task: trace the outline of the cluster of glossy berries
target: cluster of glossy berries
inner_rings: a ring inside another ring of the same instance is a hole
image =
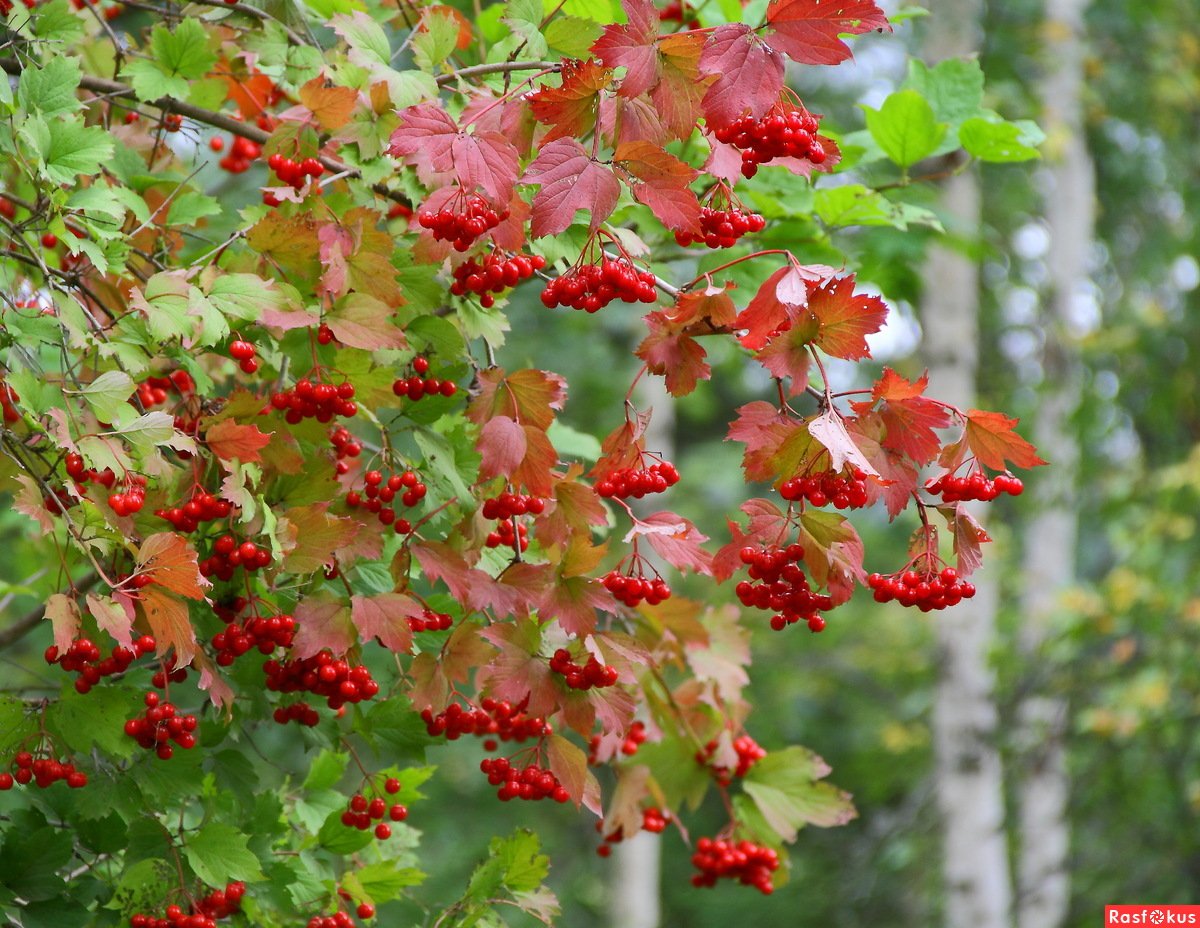
[[[7,383],[0,382],[0,410],[5,424],[12,424],[20,421],[21,415],[15,405],[19,400],[19,394]]]
[[[737,756],[737,762],[734,768],[711,764],[711,759],[719,746],[716,740],[709,741],[702,750],[698,751],[695,756],[697,763],[711,767],[716,783],[727,788],[735,778],[743,778],[755,764],[767,756],[767,752],[748,735],[743,735],[735,739],[732,746]]]
[[[831,471],[811,475],[794,477],[784,482],[779,489],[782,498],[791,502],[805,500],[816,508],[831,504],[838,510],[861,508],[867,504],[866,473],[855,467],[848,476]]]
[[[166,660],[164,667],[153,674],[151,678],[151,686],[164,691],[169,683],[183,683],[187,678],[188,672],[186,667],[176,667],[175,655],[171,654]]]
[[[639,499],[649,494],[662,493],[679,481],[679,474],[674,465],[668,462],[662,461],[645,468],[622,468],[611,473],[596,483],[595,490],[600,497],[626,499],[631,497]]]
[[[187,394],[193,392],[195,388],[194,381],[188,372],[181,370],[176,370],[166,377],[150,376],[138,384],[137,391],[137,397],[143,408],[148,410],[156,406],[165,404],[168,400],[172,391],[176,391],[181,394]]]
[[[243,623],[231,622],[220,632],[213,636],[212,644],[216,652],[217,663],[222,666],[230,666],[239,657],[254,649],[265,655],[270,654],[278,648],[289,648],[292,644],[296,628],[293,616],[284,614],[267,617],[253,616]]]
[[[227,518],[232,514],[233,506],[229,501],[216,496],[201,488],[194,488],[189,499],[181,505],[156,510],[155,515],[169,522],[177,530],[184,533],[194,532],[201,524]]]
[[[276,152],[267,159],[268,166],[282,182],[298,190],[302,189],[306,183],[308,178],[316,178],[321,176],[325,169],[323,165],[317,158],[309,157],[298,161]]]
[[[479,194],[464,195],[460,192],[445,206],[436,211],[423,209],[417,212],[418,223],[422,228],[430,230],[435,240],[452,242],[456,251],[466,252],[476,240],[495,227],[509,215],[508,209],[498,212]]]
[[[217,162],[221,169],[232,174],[238,174],[243,173],[251,167],[253,161],[260,157],[262,153],[261,145],[247,138],[240,136],[234,136],[231,141],[229,152]],[[224,139],[219,136],[214,136],[209,143],[211,149],[215,152],[222,152],[225,147]]]
[[[892,575],[871,574],[868,578],[868,585],[873,591],[875,602],[886,603],[894,600],[905,606],[915,606],[924,612],[943,609],[957,604],[963,599],[972,598],[976,592],[974,585],[959,578],[954,568],[947,567],[939,571],[931,569],[920,572],[911,569]]]
[[[551,280],[541,294],[541,302],[548,308],[564,306],[593,313],[614,301],[653,303],[657,300],[655,277],[651,272],[639,270],[625,257],[615,259],[606,257],[600,264],[579,264]]]
[[[171,133],[175,133],[181,131],[183,124],[183,115],[176,113],[168,113],[163,116],[162,124],[165,131]]]
[[[993,500],[1003,493],[1015,496],[1020,496],[1024,488],[1023,483],[1019,478],[1006,474],[1001,474],[990,480],[983,472],[976,471],[965,477],[958,477],[947,475],[937,478],[926,485],[927,492],[940,496],[943,502],[948,503],[973,500],[988,501]]]
[[[400,473],[392,473],[386,476],[380,470],[370,470],[364,476],[364,485],[362,491],[352,490],[346,494],[346,503],[351,509],[360,507],[374,514],[382,525],[394,525],[396,534],[406,534],[413,529],[409,519],[399,518],[393,504],[398,500],[406,507],[411,508],[416,506],[426,497],[427,487],[413,470],[406,470]]]
[[[640,830],[652,833],[662,833],[666,828],[671,816],[656,807],[644,807],[642,811],[642,821]],[[604,836],[604,843],[597,848],[597,854],[602,857],[609,857],[611,853],[611,846],[624,840],[625,836],[623,828],[619,828]],[[596,822],[596,830],[603,832],[603,822]]]
[[[136,658],[153,652],[156,646],[155,639],[148,634],[133,640],[132,650],[120,645],[114,646],[109,656],[101,659],[101,652],[94,642],[87,638],[75,639],[67,650],[61,653],[55,644],[50,646],[43,652],[47,664],[60,666],[64,671],[77,674],[74,687],[79,694],[85,694],[103,678],[125,672]]]
[[[620,747],[620,752],[626,756],[634,756],[647,739],[645,723],[636,720],[630,727]],[[603,738],[599,733],[590,738],[589,746],[588,763],[594,765],[600,762],[599,756]]]
[[[395,396],[415,401],[420,400],[427,396],[439,395],[450,398],[457,393],[457,385],[451,380],[427,376],[430,365],[428,359],[422,356],[416,356],[411,363],[411,373],[394,381],[392,389]]]
[[[380,795],[369,799],[360,792],[352,796],[345,811],[341,814],[341,821],[343,825],[362,831],[373,829],[375,837],[380,840],[385,840],[391,837],[391,826],[385,821],[385,817],[394,822],[402,822],[408,817],[408,809],[401,803],[390,803]],[[388,778],[384,785],[384,792],[393,796],[401,790],[401,784],[396,778]]]
[[[214,541],[211,555],[199,563],[200,573],[205,577],[213,577],[226,582],[231,580],[237,567],[242,567],[251,574],[270,565],[273,557],[269,548],[259,546],[249,540],[240,541],[230,533],[219,537]]]
[[[335,416],[353,418],[359,409],[354,401],[355,387],[348,382],[334,384],[306,379],[299,380],[292,389],[273,393],[271,399],[271,405],[274,409],[285,413],[285,422],[295,425],[307,418],[315,418],[322,423],[330,423]]]
[[[549,662],[550,669],[563,676],[568,687],[577,690],[615,686],[620,676],[614,667],[600,663],[594,655],[589,655],[586,663],[582,665],[576,663],[566,648],[558,648]]]
[[[657,605],[669,598],[672,592],[669,585],[662,577],[649,577],[622,574],[619,570],[615,569],[606,574],[602,581],[603,585],[617,600],[630,607],[635,607],[644,602],[650,605]]]
[[[564,803],[570,800],[569,793],[553,772],[534,763],[521,767],[514,766],[506,757],[484,758],[480,763],[480,769],[487,776],[489,784],[498,786],[497,797],[503,801],[515,799],[534,801],[550,798],[559,803]]]
[[[373,698],[380,690],[366,665],[351,666],[345,659],[336,659],[327,648],[310,657],[301,659],[269,660],[264,664],[267,689],[278,692],[308,692],[325,698],[329,708],[336,710],[348,703],[356,703]]]
[[[430,736],[443,736],[448,740],[456,740],[464,735],[473,735],[486,738],[485,748],[492,751],[497,747],[496,740],[518,743],[551,735],[552,730],[544,718],[526,715],[523,706],[514,706],[510,703],[485,697],[478,708],[452,703],[443,711],[435,715],[429,707],[420,713]]]
[[[140,913],[132,915],[129,922],[130,928],[216,928],[217,922],[241,911],[241,901],[245,892],[245,884],[239,881],[227,884],[224,889],[214,890],[198,900],[186,911],[178,905],[168,905],[162,918]]]
[[[494,250],[478,260],[472,256],[453,270],[454,281],[450,288],[451,295],[462,296],[470,292],[481,296],[480,303],[485,308],[493,306],[495,299],[493,295],[516,286],[522,281],[531,277],[546,265],[545,259],[539,255],[512,255],[499,250]]]
[[[243,372],[252,374],[258,370],[259,364],[257,357],[257,350],[254,343],[239,339],[232,342],[229,346],[229,356],[239,362],[239,367]]]
[[[340,910],[332,915],[326,916],[312,916],[306,924],[306,928],[356,928],[354,920],[347,912]],[[375,916],[375,907],[368,903],[360,903],[356,909],[356,913],[360,919],[369,919]]]
[[[506,491],[497,496],[486,499],[482,504],[481,513],[485,519],[497,521],[497,527],[486,536],[485,545],[491,548],[504,546],[525,551],[529,546],[527,526],[517,521],[514,528],[514,518],[526,515],[538,515],[545,511],[545,500],[534,495],[514,494]]]
[[[454,621],[451,615],[446,613],[437,613],[428,607],[424,607],[421,616],[408,616],[408,623],[411,630],[415,633],[430,631],[446,631],[453,627]]]
[[[171,742],[183,749],[192,749],[196,743],[195,731],[198,723],[195,714],[180,715],[172,703],[162,701],[157,692],[147,692],[144,698],[146,708],[142,714],[127,721],[124,726],[125,734],[136,740],[140,747],[147,750],[154,749],[160,759],[167,760],[173,756],[174,750]]]
[[[81,788],[87,785],[88,779],[86,774],[77,770],[70,762],[61,762],[48,757],[35,758],[29,751],[20,751],[14,757],[8,771],[0,772],[0,792],[12,789],[14,785],[26,785],[31,782],[40,788],[47,788],[57,782],[65,781],[70,788]]]
[[[360,457],[363,447],[362,445],[349,430],[342,426],[338,426],[330,433],[330,441],[334,449],[336,460],[336,472],[339,476],[348,473],[351,465],[347,459]]]
[[[703,244],[711,249],[732,247],[744,234],[761,232],[765,227],[765,220],[763,216],[737,208],[717,209],[706,206],[701,209],[699,228],[697,232],[675,231],[675,239],[678,245],[686,247],[695,244]]]
[[[692,885],[698,887],[712,887],[722,878],[737,880],[744,885],[753,886],[767,896],[774,890],[772,873],[780,867],[777,851],[745,840],[738,842],[703,837],[698,840],[696,850],[692,857],[692,862],[699,872],[690,877]]]
[[[762,118],[744,116],[726,126],[717,128],[714,133],[718,141],[735,146],[741,150],[743,176],[750,178],[756,174],[759,165],[777,158],[793,157],[807,160],[817,166],[826,160],[827,154],[817,135],[819,120],[807,111],[788,104],[778,103]]]
[[[108,497],[108,502],[114,513],[120,517],[130,516],[140,511],[144,505],[145,497],[146,477],[138,474],[127,474],[125,478],[125,485],[124,492],[111,493]]]
[[[781,547],[772,545],[760,548],[749,546],[740,549],[740,560],[749,567],[749,579],[736,584],[735,593],[744,606],[775,613],[770,620],[771,627],[778,631],[803,619],[811,631],[818,632],[825,628],[825,619],[818,613],[834,608],[830,596],[812,591],[801,564],[805,551],[798,543]]]
[[[314,727],[319,724],[320,718],[319,714],[306,702],[301,701],[285,706],[277,707],[273,712],[272,718],[277,724],[284,725],[293,722],[309,727]]]

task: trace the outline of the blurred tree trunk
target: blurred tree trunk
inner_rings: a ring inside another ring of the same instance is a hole
[[[1091,0],[1047,0],[1045,25],[1044,73],[1041,83],[1042,123],[1048,134],[1048,187],[1044,207],[1050,242],[1047,256],[1050,290],[1042,324],[1045,337],[1042,358],[1044,385],[1033,435],[1042,455],[1054,465],[1048,472],[1038,474],[1028,508],[1033,514],[1025,533],[1020,649],[1026,668],[1048,667],[1039,653],[1051,633],[1062,590],[1074,582],[1078,515],[1075,485],[1079,449],[1070,420],[1081,399],[1079,364],[1069,331],[1072,303],[1088,280],[1088,253],[1093,240],[1095,181],[1083,126],[1081,100],[1084,84],[1084,13]],[[1067,804],[1070,795],[1064,744],[1068,714],[1066,701],[1046,691],[1047,675],[1034,671],[1018,710],[1020,833],[1018,876],[1018,928],[1057,928],[1065,922],[1069,901]]]
[[[994,699],[994,676],[987,659],[994,636],[997,599],[996,565],[974,577],[978,594],[936,617],[939,676],[935,692],[934,727],[937,796],[942,819],[945,906],[944,923],[951,928],[1010,928],[1012,894],[1006,841],[1002,766],[997,745],[997,711]],[[925,357],[930,368],[931,394],[966,408],[973,405],[978,354],[979,279],[977,261],[949,247],[939,245],[931,251],[924,275],[926,285],[921,314]],[[972,54],[978,49],[982,4],[976,0],[931,0],[925,51],[931,60]],[[950,235],[969,240],[977,236],[981,218],[981,193],[977,175],[968,172],[952,177],[943,187],[941,212]]]

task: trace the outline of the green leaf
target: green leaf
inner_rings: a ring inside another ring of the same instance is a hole
[[[138,99],[144,102],[156,100],[162,97],[170,97],[180,100],[187,100],[190,84],[183,76],[166,74],[156,62],[144,59],[136,59],[126,63],[122,69],[121,76],[132,88]]]
[[[127,212],[132,212],[141,223],[149,218],[149,209],[145,201],[130,189],[122,186],[110,186],[94,182],[91,186],[74,191],[67,201],[66,209],[80,211],[89,218],[100,216],[111,217],[115,222],[103,224],[115,234],[119,232],[119,228]]]
[[[264,878],[258,859],[247,847],[248,837],[230,825],[219,822],[208,822],[199,832],[187,839],[184,854],[191,868],[204,883],[210,886],[221,886],[232,880],[256,880]]]
[[[328,19],[337,14],[343,14],[366,9],[365,5],[359,0],[304,0],[305,5],[316,12],[324,19]]]
[[[23,70],[19,80],[16,99],[18,109],[28,111],[38,111],[47,118],[63,114],[70,114],[82,109],[82,103],[76,99],[75,93],[81,80],[81,69],[75,58],[55,57],[48,60],[44,67],[28,67]]]
[[[131,377],[122,371],[114,370],[102,374],[81,390],[84,398],[100,420],[104,422],[113,422],[128,404],[129,398],[137,387]]]
[[[104,907],[118,911],[125,919],[140,911],[146,911],[155,906],[163,897],[174,874],[171,864],[163,859],[147,858],[127,866],[117,882],[112,897]]]
[[[503,888],[512,893],[531,892],[539,887],[549,873],[549,858],[539,852],[540,846],[536,834],[526,829],[519,829],[507,838],[493,838],[489,846],[489,857],[478,866],[472,875],[466,894],[467,899],[482,902],[495,897]]]
[[[64,884],[57,871],[70,861],[75,845],[70,830],[53,828],[39,815],[25,811],[14,816],[7,824],[4,842],[0,849],[0,884],[8,887],[25,899],[35,901],[51,899],[61,892]]]
[[[983,161],[998,163],[1012,163],[1036,159],[1042,157],[1036,147],[1044,142],[1045,136],[1035,124],[1027,121],[1016,122],[996,121],[977,116],[964,122],[959,131],[959,138],[966,152]]]
[[[892,202],[879,192],[858,184],[847,184],[839,187],[820,189],[815,192],[814,207],[819,219],[828,226],[888,226],[903,230],[911,224],[925,225],[937,229],[942,229],[936,214],[928,210],[908,204]]]
[[[930,104],[937,120],[955,127],[967,119],[978,114],[982,106],[984,90],[984,76],[977,59],[951,59],[941,61],[931,69],[918,59],[910,59],[908,75],[901,88],[916,91]]]
[[[164,73],[169,76],[177,76],[191,80],[203,77],[217,61],[217,57],[209,47],[209,35],[196,18],[184,18],[172,32],[163,26],[155,26],[151,35],[151,52]]]
[[[421,17],[421,29],[415,32],[411,43],[413,49],[415,62],[422,70],[436,73],[440,68],[455,51],[459,32],[459,22],[448,9],[439,9],[433,8]]]
[[[427,875],[420,870],[412,867],[398,867],[393,861],[370,864],[346,875],[347,883],[352,877],[357,883],[359,888],[377,904],[397,898],[403,888],[421,884]]]
[[[39,417],[51,408],[61,408],[63,404],[62,390],[57,386],[47,382],[45,378],[34,372],[24,368],[12,368],[6,376],[6,380],[20,395],[22,408]],[[5,319],[8,329],[15,336],[19,335],[9,319]]]
[[[48,722],[66,745],[79,752],[86,752],[96,747],[119,758],[131,757],[136,746],[133,740],[126,736],[120,726],[113,726],[110,720],[127,715],[133,697],[127,688],[106,686],[96,688],[86,695],[80,695],[71,687],[64,687],[61,698],[48,709]]]
[[[544,31],[545,40],[550,49],[565,57],[574,58],[587,58],[591,47],[603,32],[603,25],[593,20],[564,15],[556,18],[549,23]]]
[[[547,434],[554,448],[564,457],[575,458],[589,462],[597,461],[601,454],[601,444],[595,436],[578,430],[556,418],[551,424]]]
[[[37,723],[34,717],[26,714],[24,703],[15,697],[0,696],[0,756],[10,756],[13,752],[13,748],[29,735],[37,730]]]
[[[206,287],[208,300],[223,314],[247,322],[257,321],[265,309],[287,311],[299,308],[299,298],[295,290],[288,285],[265,280],[253,274],[241,273],[221,273]]]
[[[349,48],[349,58],[353,63],[370,70],[379,65],[390,67],[391,55],[390,43],[386,34],[381,25],[364,13],[358,12],[349,15],[334,16],[330,25],[344,40]]]
[[[374,839],[371,830],[361,831],[356,828],[346,826],[341,820],[342,809],[334,809],[328,816],[318,832],[317,838],[322,847],[337,855],[346,855],[354,853],[369,845]]]
[[[892,161],[903,168],[910,167],[934,152],[947,131],[945,123],[939,123],[931,106],[920,94],[913,90],[902,90],[890,95],[878,111],[864,106],[868,131]]]
[[[326,749],[319,754],[313,761],[308,774],[304,781],[304,789],[317,790],[327,789],[335,785],[341,778],[349,762],[349,754],[343,751],[337,751]]]
[[[79,117],[68,119],[57,118],[48,122],[38,116],[27,118],[20,132],[36,154],[41,172],[53,184],[73,185],[78,175],[93,175],[99,173],[100,166],[113,155],[113,142],[107,131],[97,126],[85,126]]]
[[[84,20],[72,10],[67,0],[54,0],[45,4],[38,3],[32,15],[32,32],[36,38],[46,42],[55,42],[67,45],[83,37],[84,31]]]
[[[189,226],[195,224],[197,220],[208,216],[219,215],[223,210],[217,198],[192,190],[179,194],[172,202],[167,215],[166,224],[177,226],[184,225]]]
[[[795,746],[773,752],[752,767],[743,780],[743,787],[768,823],[786,843],[795,840],[798,829],[809,823],[823,828],[843,825],[857,816],[850,795],[821,780],[830,770],[823,760],[805,747]]]

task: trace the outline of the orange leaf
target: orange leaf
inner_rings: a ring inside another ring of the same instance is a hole
[[[138,602],[155,639],[159,656],[165,655],[169,649],[174,648],[177,667],[184,667],[191,663],[197,651],[197,644],[194,630],[191,624],[187,605],[170,594],[162,586],[152,585],[140,590]]]
[[[505,416],[521,423],[544,430],[549,428],[554,419],[554,410],[562,410],[566,397],[566,381],[560,376],[550,372],[529,369],[516,371],[508,375],[500,368],[491,368],[480,373],[479,380],[480,393],[467,409],[467,416],[481,426],[496,416]]]
[[[205,435],[205,442],[217,457],[223,460],[236,459],[246,463],[261,462],[260,450],[270,443],[270,433],[263,433],[255,425],[238,423],[231,419],[225,419],[208,429]]]
[[[821,326],[813,344],[831,356],[852,361],[870,357],[870,352],[864,336],[880,331],[888,313],[887,307],[879,297],[854,293],[855,276],[849,275],[833,280],[812,292],[808,300],[808,310]]]
[[[549,142],[562,137],[576,138],[582,136],[595,125],[601,94],[613,81],[613,71],[594,60],[580,61],[567,59],[562,65],[560,87],[543,87],[529,97],[530,110],[537,121],[553,126],[544,141]]]
[[[206,589],[211,587],[211,583],[200,575],[197,563],[197,553],[185,537],[179,534],[166,532],[152,535],[145,540],[139,551],[137,561],[139,574],[149,574],[157,585],[188,598],[204,599]]]
[[[650,332],[635,351],[647,364],[647,368],[651,373],[664,376],[667,389],[670,394],[677,397],[684,396],[694,391],[698,381],[710,379],[712,369],[706,362],[706,351],[697,340],[683,333],[683,326],[674,325],[663,312],[648,313],[645,320]]]
[[[1007,461],[1018,467],[1025,468],[1048,464],[1037,455],[1035,447],[1013,431],[1020,419],[1006,417],[1001,413],[973,410],[966,412],[967,422],[965,432],[966,443],[982,465],[997,470],[1005,470]]]
[[[348,123],[358,101],[358,93],[349,87],[326,86],[324,78],[317,76],[302,86],[298,93],[301,103],[313,113],[314,117],[323,130],[330,131],[337,130]]]

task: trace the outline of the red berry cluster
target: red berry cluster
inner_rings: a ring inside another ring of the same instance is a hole
[[[678,482],[679,473],[673,464],[663,461],[654,464],[647,468],[623,468],[610,473],[595,484],[595,490],[600,497],[626,499],[631,497],[639,499],[649,494],[661,493]]]
[[[348,382],[336,384],[301,379],[292,389],[273,393],[271,399],[271,406],[278,411],[285,411],[285,422],[295,425],[307,418],[315,418],[322,423],[330,423],[336,415],[351,419],[357,414],[358,406],[353,400],[356,388]]]
[[[558,648],[549,662],[550,670],[565,677],[565,682],[569,688],[579,690],[608,687],[617,684],[619,673],[614,667],[600,663],[594,655],[589,655],[586,664],[580,665],[575,662],[566,648]]]
[[[132,515],[140,511],[144,507],[146,479],[144,476],[136,474],[127,474],[125,478],[125,491],[113,493],[108,496],[109,505],[117,516],[122,517]]]
[[[422,356],[416,356],[411,363],[411,373],[394,381],[392,391],[398,397],[406,397],[414,402],[428,396],[440,395],[446,397],[451,397],[457,393],[457,386],[452,380],[426,376],[430,367],[428,359]]]
[[[408,817],[408,809],[401,803],[389,803],[383,796],[377,795],[369,800],[360,792],[354,794],[349,801],[348,807],[341,815],[342,825],[364,831],[371,829],[373,824],[375,837],[380,840],[385,840],[391,837],[391,826],[382,819],[386,817],[394,822],[402,822]],[[396,778],[388,778],[384,785],[384,792],[390,795],[398,793],[402,786]]]
[[[353,490],[346,493],[346,504],[352,508],[361,507],[376,515],[379,522],[385,526],[394,524],[396,534],[406,534],[412,530],[411,522],[404,518],[397,518],[397,512],[392,506],[397,499],[406,507],[411,508],[416,506],[426,497],[427,487],[413,470],[406,470],[401,473],[392,473],[386,476],[379,470],[370,470],[364,476],[364,486],[362,491]]]
[[[756,174],[759,165],[777,158],[792,157],[806,159],[817,166],[826,160],[827,154],[817,134],[820,120],[805,110],[780,101],[762,118],[745,116],[713,132],[717,140],[734,146],[742,150],[742,175],[749,178]]]
[[[644,721],[635,721],[631,725],[620,748],[621,753],[626,756],[632,756],[636,754],[641,746],[647,739],[647,734]],[[588,763],[594,765],[600,763],[599,754],[603,735],[597,734],[592,736],[589,743],[589,750]]]
[[[87,785],[88,779],[86,774],[76,769],[72,763],[58,761],[48,757],[35,758],[29,751],[20,751],[14,757],[10,765],[10,771],[0,772],[0,792],[12,789],[14,785],[26,785],[32,782],[38,787],[44,789],[59,781],[65,781],[70,788],[81,788]]]
[[[170,759],[174,752],[172,741],[182,749],[192,749],[196,743],[195,731],[198,723],[195,714],[179,715],[173,703],[162,701],[156,692],[146,692],[144,699],[146,708],[143,714],[127,721],[124,726],[125,734],[136,740],[143,749],[155,749],[158,757],[164,760]]]
[[[50,645],[43,654],[47,664],[57,664],[65,671],[78,674],[73,687],[81,694],[85,694],[103,678],[125,672],[135,659],[155,650],[156,644],[153,636],[145,635],[133,641],[133,650],[120,645],[114,646],[109,657],[101,660],[99,648],[88,638],[75,639],[62,655],[56,646]]]
[[[683,231],[675,231],[675,239],[678,245],[685,247],[694,244],[703,244],[711,249],[732,247],[744,234],[761,232],[765,227],[765,220],[763,216],[737,208],[717,209],[706,206],[701,209],[699,232],[694,233]]]
[[[414,633],[429,631],[446,631],[453,627],[454,621],[450,614],[435,612],[428,607],[424,607],[421,616],[408,616],[408,623]]]
[[[186,667],[180,668],[175,667],[175,657],[172,655],[167,658],[164,668],[157,671],[152,675],[151,685],[158,689],[165,690],[169,682],[180,683],[186,680],[188,673]]]
[[[195,388],[194,380],[186,371],[178,370],[165,377],[151,376],[137,385],[137,398],[145,410],[166,403],[172,390],[185,394],[193,392]]]
[[[777,851],[745,840],[737,842],[701,837],[697,843],[697,849],[692,858],[692,864],[700,871],[691,877],[692,885],[698,887],[712,887],[721,878],[735,879],[744,885],[754,886],[766,895],[772,894],[774,888],[771,874],[780,867]]]
[[[326,916],[313,916],[306,924],[306,928],[356,928],[353,918],[346,911],[339,911],[332,915]],[[357,908],[357,915],[363,919],[373,918],[375,912],[374,906],[367,903],[362,903]]]
[[[195,532],[200,524],[226,518],[232,514],[233,506],[229,501],[213,495],[202,488],[193,488],[191,496],[184,505],[155,510],[155,515],[171,523],[176,530],[185,533]]]
[[[266,567],[272,562],[272,555],[269,548],[259,546],[249,540],[238,541],[236,537],[230,534],[219,536],[214,542],[211,555],[199,563],[200,573],[205,577],[215,577],[222,581],[228,581],[232,579],[235,569],[241,565],[249,574]]]
[[[623,574],[615,568],[603,578],[602,584],[616,599],[630,607],[636,607],[644,601],[650,605],[657,605],[671,597],[671,588],[661,576],[653,578]]]
[[[804,618],[811,632],[819,632],[825,628],[825,620],[819,613],[834,608],[830,596],[812,591],[800,563],[805,555],[802,546],[793,543],[784,547],[770,546],[759,548],[748,546],[741,549],[740,560],[749,567],[749,579],[736,584],[735,593],[743,606],[775,612],[770,621],[771,628],[778,631]]]
[[[1007,474],[999,474],[993,479],[988,479],[982,472],[976,471],[965,477],[957,477],[950,475],[944,475],[926,484],[927,491],[935,495],[939,495],[944,503],[974,500],[987,501],[995,500],[1002,492],[1016,497],[1022,494],[1024,487],[1020,478]]]
[[[600,264],[579,264],[549,282],[541,295],[541,301],[548,309],[563,305],[593,313],[617,299],[627,302],[655,303],[657,299],[656,280],[652,273],[639,270],[626,257],[615,259],[606,257]]]
[[[271,654],[276,648],[289,648],[292,644],[296,627],[295,619],[290,615],[282,614],[269,617],[254,616],[241,625],[232,621],[212,638],[212,644],[217,653],[216,659],[220,666],[230,666],[238,657],[256,648],[263,655]]]
[[[293,721],[308,727],[315,727],[320,721],[319,714],[306,702],[301,701],[285,706],[277,707],[273,713],[273,720],[280,725],[285,725],[289,722]]]
[[[456,251],[466,252],[475,241],[509,216],[509,210],[498,212],[481,196],[475,193],[465,195],[460,191],[448,204],[436,211],[421,209],[416,216],[420,226],[431,231],[435,240],[452,242]]]
[[[497,797],[503,801],[518,799],[533,801],[550,798],[559,803],[564,803],[570,800],[569,793],[553,772],[534,763],[518,769],[506,758],[486,758],[480,762],[480,770],[487,775],[489,784],[499,787]]]
[[[0,410],[2,410],[4,424],[12,424],[20,421],[21,415],[15,405],[19,400],[19,394],[7,383],[0,382]],[[9,202],[5,199],[0,202]]]
[[[162,918],[158,918],[142,913],[131,915],[129,928],[215,928],[218,921],[242,911],[240,904],[245,892],[245,884],[239,881],[227,884],[224,889],[215,890],[193,903],[187,913],[177,904],[168,905]]]
[[[268,166],[282,182],[298,190],[303,188],[309,177],[316,178],[321,176],[325,169],[323,165],[317,158],[309,157],[298,161],[276,152],[267,159]]]
[[[526,515],[538,515],[545,511],[545,501],[541,498],[533,495],[515,494],[506,491],[497,496],[486,499],[482,504],[481,513],[484,518],[498,521],[496,529],[489,533],[485,540],[486,547],[494,548],[502,546],[516,548],[518,543],[522,552],[528,548],[527,527],[518,521],[514,529],[514,518]]]
[[[338,426],[330,433],[330,441],[333,446],[336,459],[336,472],[339,476],[348,473],[350,469],[350,463],[345,459],[358,457],[362,451],[362,445],[349,430],[342,426]]]
[[[451,294],[459,297],[471,292],[481,296],[480,303],[485,308],[493,306],[495,301],[494,295],[516,286],[522,281],[531,277],[546,265],[545,259],[539,255],[511,255],[499,250],[494,250],[483,257],[481,261],[471,257],[453,270],[454,283],[450,287]]]
[[[642,821],[640,830],[652,833],[662,833],[670,820],[670,815],[655,807],[644,807],[642,811]],[[623,827],[618,829],[604,836],[604,843],[597,848],[597,855],[607,858],[611,855],[611,846],[624,840]],[[596,822],[597,831],[603,831],[603,822]]]
[[[895,600],[904,606],[916,606],[923,612],[943,609],[973,597],[976,592],[974,585],[959,578],[954,568],[946,567],[939,572],[931,569],[920,572],[911,569],[892,575],[871,574],[868,578],[868,586],[874,591],[873,596],[876,602],[885,603]]]
[[[175,113],[169,113],[163,116],[163,127],[166,132],[173,133],[179,132],[182,128],[183,122],[183,115]]]
[[[251,140],[241,136],[233,136],[229,153],[218,161],[219,167],[229,173],[234,174],[243,173],[251,167],[253,161],[260,157],[262,153],[261,145]],[[224,140],[218,136],[214,136],[210,141],[210,146],[215,153],[224,150]]]
[[[427,707],[420,715],[425,722],[427,731],[432,736],[445,736],[447,740],[456,740],[464,735],[474,735],[488,738],[491,746],[485,744],[486,749],[493,750],[495,737],[502,741],[518,743],[550,735],[553,731],[543,718],[526,715],[523,705],[514,706],[510,703],[485,697],[478,708],[451,703],[446,709],[436,715]]]
[[[335,332],[329,325],[322,323],[317,327],[317,342],[321,345],[328,345],[333,343],[337,340]]]
[[[257,352],[255,345],[247,341],[239,339],[231,342],[228,350],[231,358],[238,361],[242,371],[252,374],[258,370],[259,364],[256,356]]]
[[[714,777],[719,785],[727,787],[731,784],[733,779],[744,777],[755,764],[767,756],[767,752],[748,735],[743,735],[734,740],[733,746],[738,758],[736,767],[731,770],[726,766],[711,765],[710,761],[718,746],[717,740],[708,741],[703,750],[696,752],[695,758],[699,764],[711,766]]]
[[[335,658],[330,650],[325,649],[310,657],[301,659],[269,660],[264,664],[267,689],[278,692],[308,692],[325,697],[329,708],[337,710],[347,703],[356,703],[373,698],[380,690],[366,665],[351,666],[346,660]]]
[[[805,500],[815,507],[821,507],[831,503],[837,509],[854,509],[866,506],[868,499],[865,473],[855,467],[848,476],[831,471],[805,476],[794,477],[784,482],[779,489],[782,498],[789,501]]]

